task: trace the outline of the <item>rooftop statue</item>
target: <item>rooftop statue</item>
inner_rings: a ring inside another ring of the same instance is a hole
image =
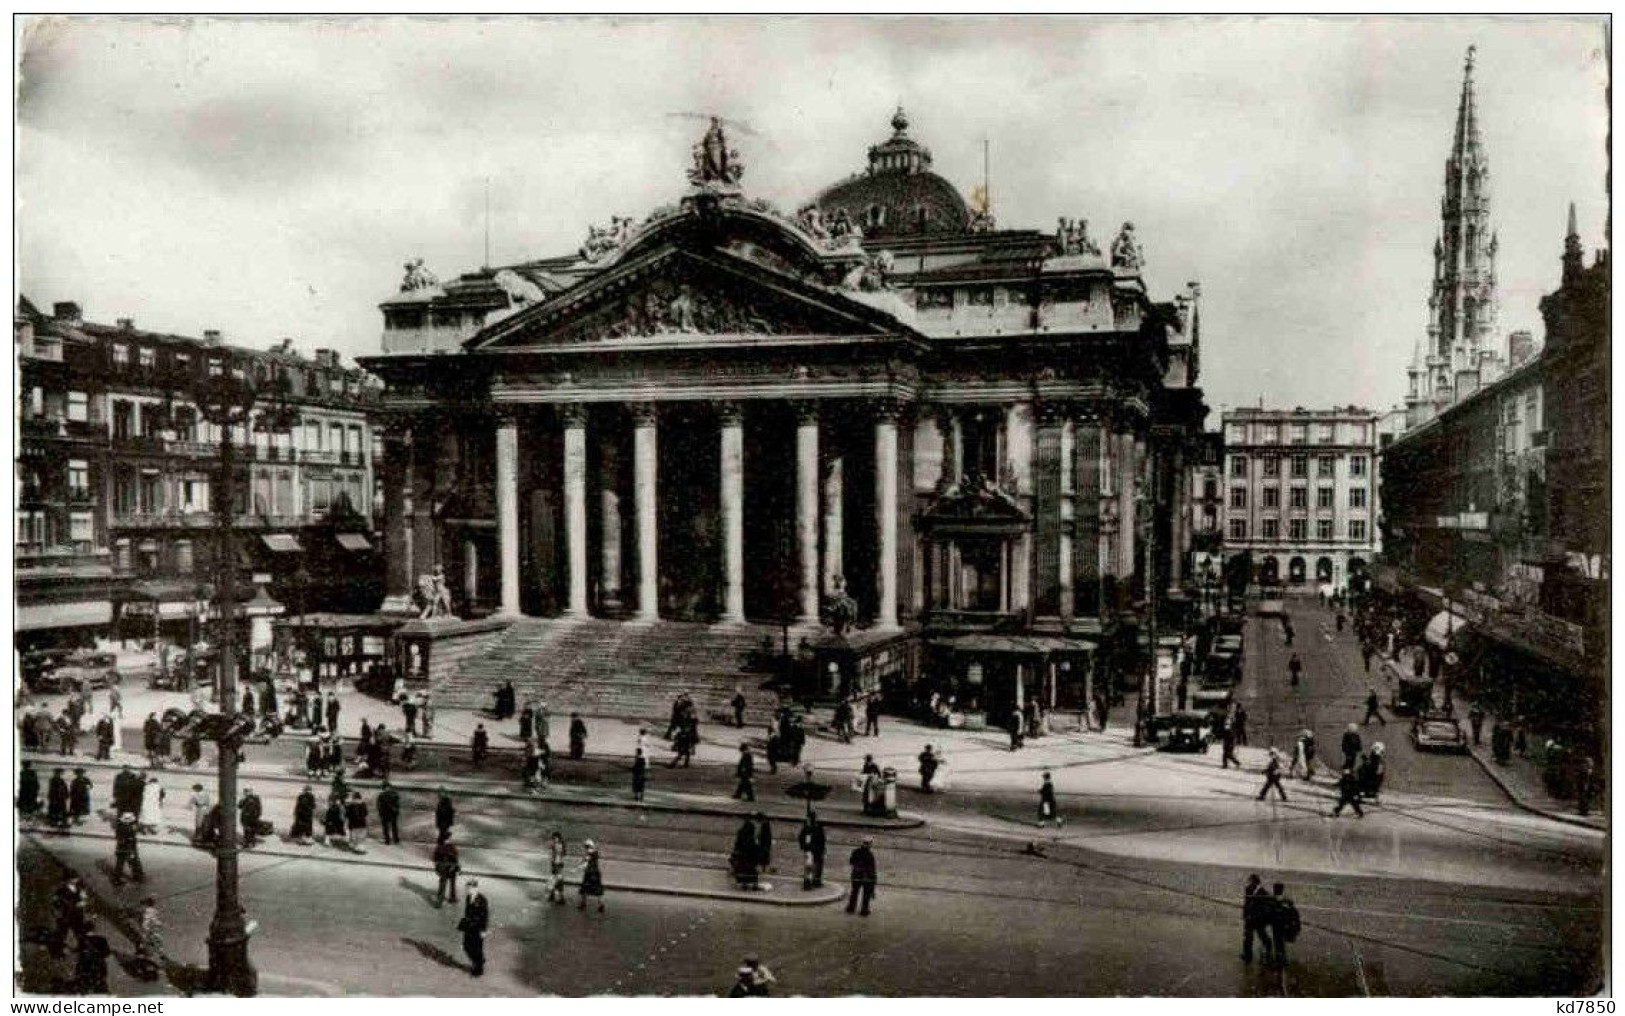
[[[1103,252],[1089,235],[1087,219],[1072,220],[1063,217],[1058,220],[1056,237],[1063,256],[1089,255],[1098,256]]]
[[[404,264],[405,273],[400,286],[400,292],[410,292],[439,285],[437,277],[426,269],[422,257],[409,261]]]
[[[708,130],[693,150],[694,164],[688,175],[692,184],[701,189],[731,188],[737,184],[743,173],[743,165],[736,150],[729,146],[719,118],[712,116]]]
[[[1145,261],[1143,253],[1135,237],[1133,222],[1125,222],[1119,234],[1113,242],[1111,250],[1111,263],[1114,268],[1122,268],[1136,270],[1144,267]]]

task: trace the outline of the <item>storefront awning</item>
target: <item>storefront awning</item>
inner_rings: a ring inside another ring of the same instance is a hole
[[[16,631],[32,631],[83,626],[95,626],[109,624],[112,618],[112,604],[106,600],[96,601],[17,605],[14,626]]]
[[[346,550],[362,552],[371,550],[371,545],[364,535],[352,533],[340,533],[336,535],[336,539],[340,546]]]
[[[1425,630],[1425,639],[1427,643],[1441,649],[1449,648],[1451,641],[1468,628],[1470,622],[1461,616],[1447,611],[1440,611],[1428,623]]]
[[[273,552],[296,552],[301,551],[302,547],[295,536],[288,534],[264,534],[261,538],[266,547]]]

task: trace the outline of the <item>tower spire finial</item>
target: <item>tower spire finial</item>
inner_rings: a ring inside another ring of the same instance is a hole
[[[1567,228],[1566,237],[1578,237],[1576,205],[1572,200],[1568,206]]]

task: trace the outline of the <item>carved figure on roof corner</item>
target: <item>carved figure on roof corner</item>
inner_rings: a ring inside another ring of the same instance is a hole
[[[1111,246],[1111,263],[1114,268],[1137,269],[1143,268],[1145,263],[1143,252],[1136,238],[1134,225],[1131,221],[1125,223]]]
[[[826,224],[821,210],[815,205],[808,205],[798,212],[796,220],[799,227],[815,239],[821,241],[826,241],[830,239],[830,232]]]
[[[712,117],[706,133],[693,149],[694,164],[688,175],[690,181],[695,187],[705,189],[731,188],[737,185],[743,173],[743,165],[736,150],[730,147],[719,118]]]
[[[400,287],[400,292],[410,292],[433,287],[439,284],[437,277],[424,267],[424,259],[417,258],[404,263],[404,275]]]
[[[633,223],[631,217],[613,216],[608,226],[589,226],[588,236],[580,250],[580,256],[590,263],[596,263],[605,259],[619,251],[630,237],[633,231]]]
[[[863,262],[852,269],[842,281],[842,287],[846,289],[870,292],[878,291],[888,288],[887,279],[895,264],[889,251],[881,251],[874,254],[865,254]]]
[[[1100,256],[1102,251],[1089,235],[1087,219],[1070,219],[1062,217],[1058,221],[1056,237],[1063,256],[1091,255]]]

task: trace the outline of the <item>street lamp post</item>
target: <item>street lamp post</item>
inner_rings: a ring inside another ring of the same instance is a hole
[[[219,709],[223,719],[217,744],[218,763],[219,843],[216,853],[216,907],[208,938],[208,984],[213,990],[249,997],[257,993],[257,975],[249,956],[249,926],[239,896],[237,797],[238,756],[244,733],[237,722],[236,651],[235,462],[234,431],[249,424],[258,395],[254,388],[228,371],[203,381],[195,395],[200,415],[221,430],[215,521],[218,617]],[[283,390],[277,390],[256,427],[266,431],[289,429],[292,415]]]

